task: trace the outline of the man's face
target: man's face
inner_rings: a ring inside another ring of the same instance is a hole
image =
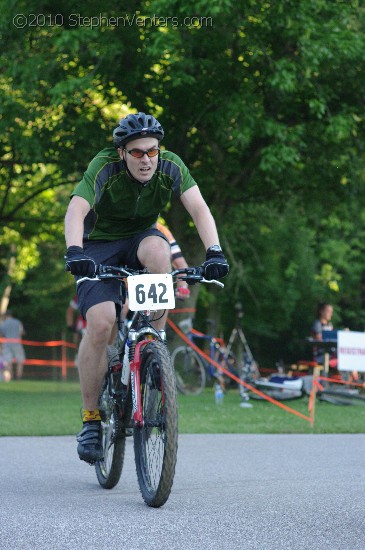
[[[126,144],[125,149],[118,149],[120,157],[124,159],[132,176],[141,183],[144,183],[150,180],[156,171],[158,162],[158,153],[156,156],[150,157],[145,153],[140,159],[135,157],[127,151],[133,152],[138,151],[147,151],[156,150],[158,147],[158,139],[151,137],[144,138],[141,138],[131,141]]]

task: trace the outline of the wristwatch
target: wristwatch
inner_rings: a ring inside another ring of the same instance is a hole
[[[211,246],[207,249],[207,252],[211,252],[222,253],[222,250],[220,246],[216,244]]]

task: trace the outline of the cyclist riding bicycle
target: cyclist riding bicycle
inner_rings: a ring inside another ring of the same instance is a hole
[[[127,115],[113,131],[114,148],[103,149],[93,158],[80,182],[73,191],[65,217],[66,267],[76,277],[93,277],[97,264],[124,265],[137,269],[146,268],[152,273],[167,273],[171,271],[171,254],[168,240],[155,226],[158,216],[171,200],[173,195],[179,198],[192,218],[206,251],[206,259],[203,265],[206,279],[220,279],[228,274],[229,266],[220,246],[215,221],[197,185],[183,161],[174,153],[160,149],[159,144],[164,136],[164,129],[152,115],[141,113]],[[79,349],[79,373],[83,405],[83,428],[77,437],[79,458],[88,462],[100,461],[103,457],[101,423],[98,400],[107,366],[106,348],[116,319],[121,307],[118,281],[112,279],[105,285],[86,280],[77,286],[79,308],[87,323],[87,329]],[[157,312],[154,328],[160,330],[164,328],[167,313]]]

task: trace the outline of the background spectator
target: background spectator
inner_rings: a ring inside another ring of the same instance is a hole
[[[17,340],[19,341],[4,342],[3,346],[4,352],[4,358],[10,368],[11,375],[16,379],[21,379],[23,375],[23,368],[25,357],[25,352],[21,340],[24,333],[24,328],[22,322],[18,319],[14,318],[11,311],[7,310],[4,321],[0,325],[0,335],[7,339]]]
[[[333,306],[328,303],[320,303],[318,307],[316,319],[313,324],[312,331],[312,337],[317,340],[322,340],[322,331],[334,330],[333,325],[331,321],[333,313]]]

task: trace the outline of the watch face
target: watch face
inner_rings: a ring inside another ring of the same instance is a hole
[[[215,252],[222,252],[222,250],[220,246],[218,245],[212,245],[208,250]]]

